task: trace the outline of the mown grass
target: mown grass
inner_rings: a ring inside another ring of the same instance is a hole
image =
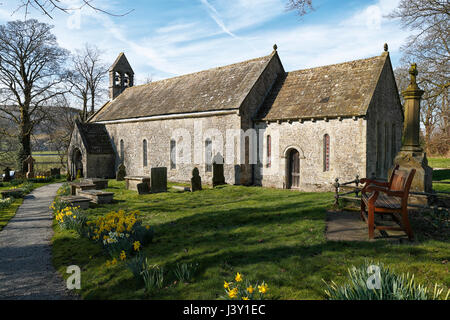
[[[0,209],[0,232],[15,215],[18,209],[23,202],[23,199],[19,198],[20,199],[15,199],[14,203],[13,203],[9,206],[6,208]],[[43,186],[53,183],[62,182],[63,180],[62,179],[58,180],[57,180],[50,183],[33,183],[32,191]],[[0,187],[0,191],[5,190],[11,189],[12,185],[8,182],[4,182]]]
[[[106,266],[107,257],[99,245],[70,231],[63,231],[55,225],[55,235],[53,239],[53,263],[63,276],[67,278],[66,267],[75,264],[82,268],[82,288],[79,292],[84,299],[217,299],[224,295],[223,282],[231,280],[238,271],[254,281],[265,281],[270,285],[270,298],[289,299],[325,299],[323,280],[340,282],[344,281],[349,267],[363,263],[367,259],[383,262],[397,271],[414,273],[419,281],[430,283],[438,282],[450,287],[449,263],[450,253],[449,241],[425,240],[410,244],[394,244],[383,241],[369,242],[327,242],[325,236],[325,225],[326,209],[332,205],[332,193],[303,193],[254,187],[226,186],[194,193],[181,193],[172,190],[168,193],[138,196],[136,192],[124,190],[124,183],[111,180],[109,191],[115,192],[115,204],[93,207],[86,212],[91,220],[113,210],[140,210],[143,215],[144,224],[151,224],[155,230],[155,240],[142,251],[155,264],[159,264],[169,271],[177,263],[199,263],[199,269],[191,284],[175,283],[174,275],[166,274],[166,287],[150,297],[146,296],[142,287],[136,284],[131,273],[123,262],[111,267]]]

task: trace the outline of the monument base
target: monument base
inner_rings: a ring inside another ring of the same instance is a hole
[[[407,170],[416,169],[415,175],[411,185],[410,192],[421,192],[432,193],[432,177],[433,169],[428,166],[428,161],[426,155],[423,151],[413,151],[401,150],[397,155],[394,160],[394,167],[399,164],[400,169]],[[415,195],[410,197],[410,203],[422,205],[427,205],[427,196],[421,196]],[[391,174],[393,169],[389,169],[389,177]]]

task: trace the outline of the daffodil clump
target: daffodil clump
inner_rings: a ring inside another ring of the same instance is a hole
[[[14,198],[12,197],[8,197],[10,198],[4,199],[5,200],[0,199],[0,209],[6,208],[10,206],[14,201]]]
[[[253,285],[250,281],[246,279],[244,281],[244,276],[238,272],[235,277],[234,281],[228,282],[224,280],[224,288],[226,293],[225,298],[229,300],[265,300],[266,296],[269,289],[268,285],[263,281],[261,284],[257,283]]]
[[[84,228],[86,225],[87,218],[79,209],[79,207],[66,207],[57,211],[55,215],[56,220],[61,228],[67,230],[74,230],[81,235],[83,234]],[[54,208],[54,204],[50,208]]]
[[[98,218],[97,220],[87,223],[89,228],[89,235],[91,239],[102,243],[104,247],[111,257],[124,261],[128,255],[138,252],[141,248],[141,246],[151,242],[153,237],[153,229],[149,226],[143,227],[139,211],[135,211],[128,213],[122,210],[115,212],[111,212],[104,216]]]

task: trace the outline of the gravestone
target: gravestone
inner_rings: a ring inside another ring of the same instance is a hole
[[[123,163],[121,163],[118,168],[118,170],[116,176],[116,180],[119,181],[124,181],[125,179],[126,173],[126,169]]]
[[[156,193],[167,192],[167,168],[165,167],[162,167],[158,168],[152,168],[151,171],[151,193]]]
[[[219,185],[224,185],[225,183],[224,170],[224,163],[223,158],[219,153],[214,157],[213,164],[213,187],[215,187]]]
[[[202,184],[201,179],[198,168],[194,168],[192,172],[191,185],[191,191],[193,192],[202,190]]]
[[[35,162],[34,158],[30,155],[31,156],[28,156],[24,162],[27,166],[28,170],[26,174],[26,178],[29,179],[35,178],[34,177],[34,162]]]
[[[11,170],[8,166],[4,171],[3,183],[4,182],[10,182],[11,180],[10,172]]]
[[[137,190],[139,195],[148,194],[150,193],[150,188],[148,183],[141,183],[137,184]]]

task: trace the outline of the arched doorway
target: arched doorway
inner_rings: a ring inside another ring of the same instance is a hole
[[[78,172],[80,172],[81,177],[84,177],[83,168],[83,160],[81,151],[77,148],[73,150],[72,157],[72,176],[75,177],[76,177]]]
[[[295,149],[293,149],[289,151],[287,159],[287,188],[290,189],[296,189],[300,187],[300,156],[299,152]]]

